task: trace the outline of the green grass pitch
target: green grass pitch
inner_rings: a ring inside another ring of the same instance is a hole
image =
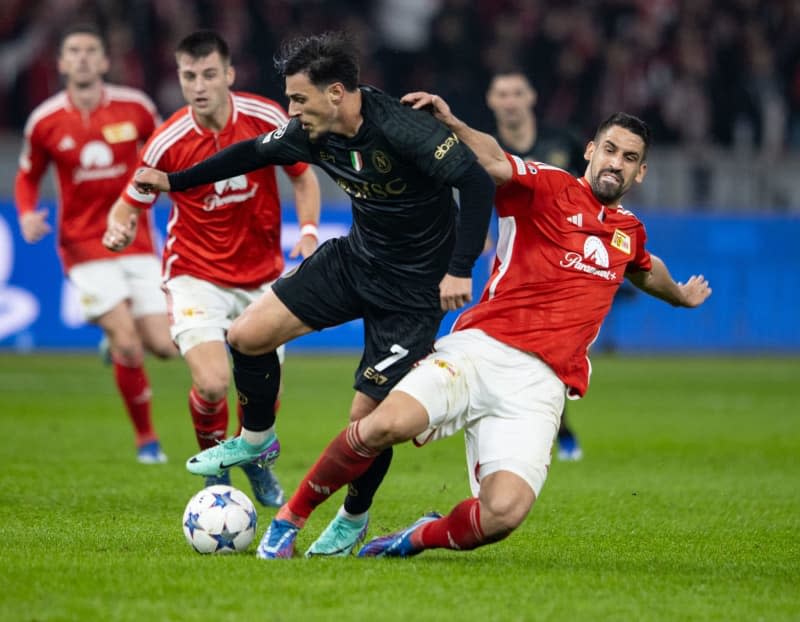
[[[584,446],[585,458],[580,463],[553,462],[545,490],[524,525],[506,541],[468,553],[430,551],[410,560],[320,559],[262,562],[251,553],[221,557],[197,555],[185,543],[180,524],[183,507],[202,482],[185,472],[182,461],[196,449],[187,408],[188,373],[182,362],[147,361],[154,390],[154,417],[170,462],[160,467],[135,464],[131,431],[112,385],[111,370],[90,355],[1,355],[0,360],[0,456],[0,621],[162,620],[215,622],[249,620],[285,621],[374,620],[431,621],[626,620],[799,620],[800,614],[800,363],[799,359],[595,357],[592,386],[586,399],[569,405],[569,414]],[[275,470],[289,492],[330,438],[345,425],[356,358],[295,356],[290,351],[284,372],[285,388],[278,425],[284,452]],[[370,536],[403,527],[431,508],[446,512],[468,493],[461,436],[420,449],[401,447],[373,508]],[[335,512],[342,492],[316,512],[297,542],[302,553]],[[260,509],[258,539],[274,512]],[[233,484],[250,493],[242,472],[236,471]]]

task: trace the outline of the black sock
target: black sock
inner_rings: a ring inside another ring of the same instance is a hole
[[[566,406],[562,412],[560,423],[557,435],[558,439],[570,438],[574,437],[574,434],[567,422],[566,413]]]
[[[350,483],[344,505],[345,510],[351,514],[362,514],[370,508],[374,496],[390,466],[393,454],[392,448],[390,447],[377,456],[368,469],[358,478]]]
[[[244,428],[254,431],[263,431],[271,427],[275,421],[275,404],[278,397],[281,369],[277,353],[273,351],[265,354],[252,356],[243,354],[232,348],[233,372],[239,402],[242,406],[243,416],[242,424]]]

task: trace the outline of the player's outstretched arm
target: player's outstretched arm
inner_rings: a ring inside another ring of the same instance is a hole
[[[650,272],[635,272],[626,274],[629,280],[639,289],[672,305],[692,308],[700,305],[711,295],[712,290],[707,281],[702,275],[693,275],[684,283],[674,281],[665,264],[659,257],[651,254],[652,268]]]
[[[102,242],[105,247],[112,251],[118,252],[123,250],[132,243],[136,236],[137,227],[140,210],[129,204],[120,197],[112,207],[108,215],[107,224],[107,228],[102,238]]]
[[[415,109],[428,109],[434,117],[454,132],[459,139],[470,147],[476,155],[480,164],[485,168],[497,185],[501,185],[510,179],[512,175],[512,168],[500,146],[492,136],[474,129],[469,126],[454,115],[446,101],[437,95],[424,92],[413,92],[405,95],[401,98],[401,102],[410,105]]]

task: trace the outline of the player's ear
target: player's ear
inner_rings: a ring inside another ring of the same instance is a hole
[[[595,145],[594,141],[589,141],[585,149],[584,156],[584,158],[587,162],[590,161],[595,149]]]
[[[232,65],[228,65],[226,69],[226,82],[228,87],[232,86],[235,80],[235,70]]]
[[[334,82],[328,86],[326,90],[328,97],[332,104],[339,105],[343,99],[345,91],[344,86],[341,82]]]
[[[647,171],[647,162],[645,161],[640,164],[638,172],[634,180],[638,183],[642,183]]]

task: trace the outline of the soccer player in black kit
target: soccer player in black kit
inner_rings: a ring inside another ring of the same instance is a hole
[[[232,325],[227,335],[234,362],[234,378],[244,413],[242,433],[187,460],[188,471],[205,477],[249,461],[275,462],[280,449],[274,430],[274,408],[281,372],[275,349],[293,338],[362,317],[364,321],[365,346],[355,379],[350,418],[355,421],[372,411],[419,358],[429,353],[445,311],[457,309],[471,301],[473,264],[483,248],[493,202],[494,184],[470,150],[430,114],[403,106],[398,100],[372,88],[359,85],[358,54],[349,36],[335,32],[289,40],[275,61],[285,82],[290,120],[286,126],[252,140],[240,142],[189,169],[167,175],[153,169],[140,169],[133,180],[139,191],[178,191],[238,175],[263,166],[301,161],[318,164],[352,199],[353,224],[348,236],[327,241],[299,267],[274,283],[271,291],[255,302]],[[372,498],[391,462],[390,449],[354,484],[333,521],[307,551],[306,555],[346,556],[365,535]],[[291,557],[295,532],[287,535],[281,513],[289,511],[284,505],[262,539],[257,554],[261,558]],[[453,199],[453,187],[460,191],[460,210]],[[128,234],[121,226],[117,235]]]

